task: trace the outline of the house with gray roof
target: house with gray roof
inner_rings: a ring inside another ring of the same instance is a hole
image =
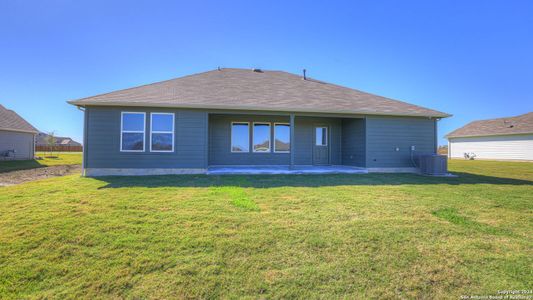
[[[82,145],[78,142],[69,137],[54,136],[55,140],[53,147],[54,146],[58,146],[77,147],[81,147]],[[48,140],[50,135],[46,133],[43,132],[39,132],[36,137],[36,146],[41,147],[50,147],[49,140]]]
[[[236,167],[257,168],[272,167],[289,170],[319,166],[336,166],[373,171],[411,171],[416,167],[413,162],[413,153],[435,153],[437,146],[437,121],[449,114],[307,77],[280,71],[249,69],[220,68],[215,70],[71,101],[70,103],[84,110],[84,173],[89,176],[110,175],[209,173],[219,168]]]
[[[5,106],[0,105],[0,160],[14,159],[23,160],[34,159],[34,140],[35,136],[39,131],[15,112],[4,107]]]
[[[519,116],[474,121],[446,135],[448,142],[448,156],[451,158],[464,158],[466,156],[478,159],[513,160],[524,160],[533,161],[533,111]]]

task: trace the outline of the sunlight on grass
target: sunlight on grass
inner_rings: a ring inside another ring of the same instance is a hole
[[[474,221],[466,217],[459,214],[456,209],[450,208],[445,208],[433,211],[433,215],[448,221],[453,224],[458,225],[464,228],[476,230],[490,234],[510,234],[509,231],[500,230],[491,226]]]
[[[258,211],[260,210],[257,204],[252,200],[248,196],[243,188],[239,187],[215,187],[211,189],[215,196],[225,197],[229,197],[230,200],[233,205],[240,208],[251,211]]]
[[[71,175],[0,188],[0,299],[93,299],[97,298],[134,299],[246,298],[283,299],[306,298],[347,299],[457,299],[462,295],[490,295],[499,290],[531,289],[533,257],[533,202],[533,164],[451,161],[450,168],[459,178],[439,178],[406,174],[255,176],[171,176],[87,178]]]
[[[35,155],[42,158],[37,160],[5,161],[0,161],[0,172],[6,172],[18,170],[30,169],[44,167],[48,166],[65,165],[77,165],[81,164],[82,160],[82,153],[54,153],[52,154],[39,152]]]

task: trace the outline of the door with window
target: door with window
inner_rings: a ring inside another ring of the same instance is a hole
[[[315,126],[314,136],[313,155],[313,165],[325,165],[329,164],[329,131],[327,126]]]

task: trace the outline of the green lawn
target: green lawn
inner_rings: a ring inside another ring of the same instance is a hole
[[[533,164],[477,161],[451,161],[450,168],[460,178],[436,178],[405,174],[336,175],[322,176],[185,176],[82,178],[74,175],[0,188],[0,298],[298,298],[397,298],[456,299],[462,295],[494,295],[499,290],[533,289]]]
[[[36,157],[37,156],[44,158],[39,160],[5,161],[0,161],[0,172],[6,172],[18,170],[30,169],[44,167],[48,166],[63,165],[68,165],[81,164],[82,158],[82,153],[67,153],[64,152],[60,153],[36,153]]]

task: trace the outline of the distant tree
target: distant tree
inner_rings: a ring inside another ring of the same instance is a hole
[[[52,132],[48,132],[46,137],[44,139],[46,143],[49,148],[50,155],[52,155],[52,152],[57,140],[54,131],[50,131]]]
[[[446,145],[442,145],[438,147],[438,154],[445,155],[449,154],[448,153],[448,146]]]

